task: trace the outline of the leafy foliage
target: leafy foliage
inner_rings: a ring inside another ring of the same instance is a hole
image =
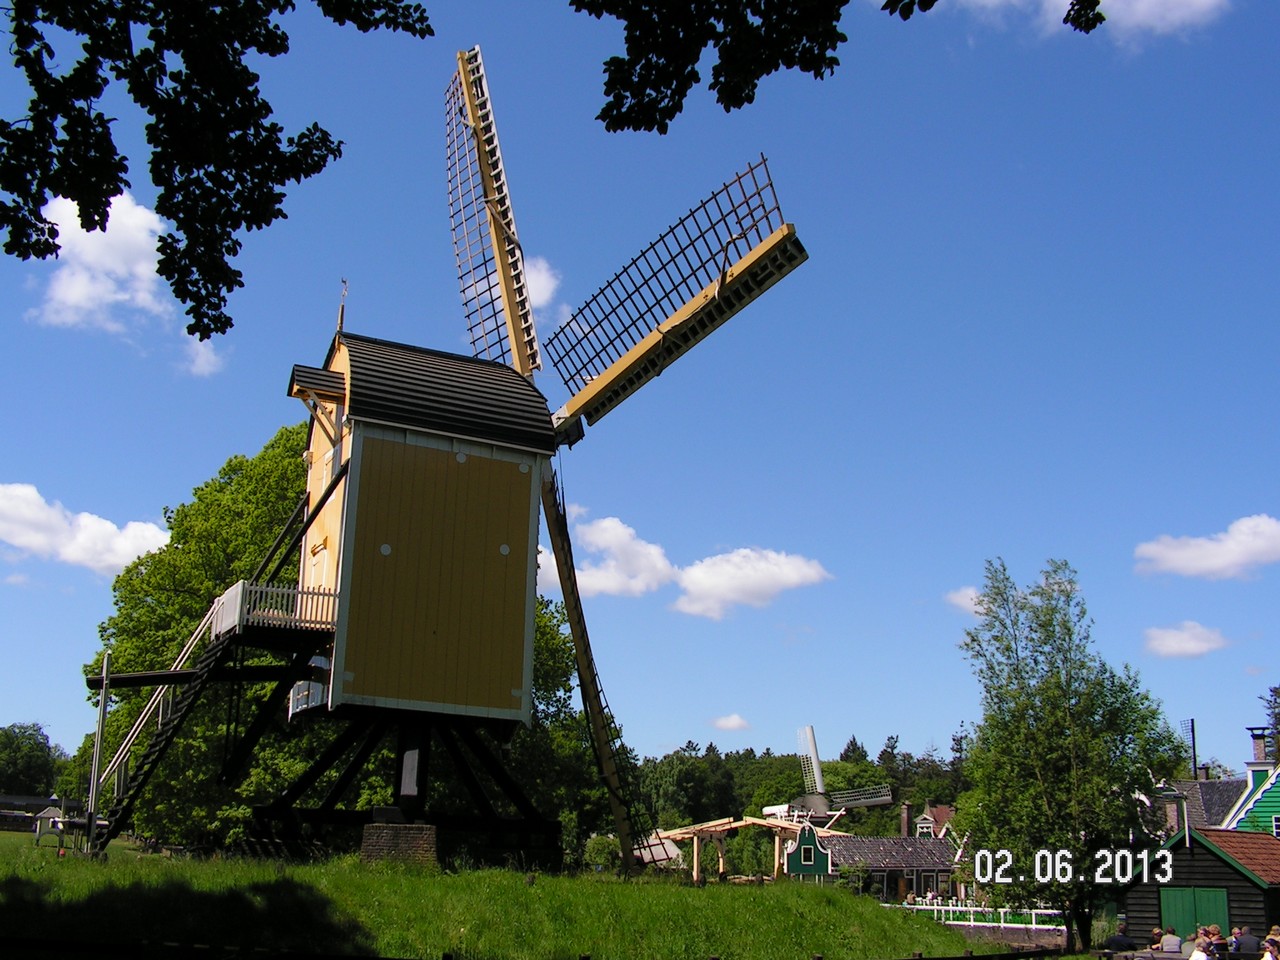
[[[846,762],[864,762],[869,760],[869,755],[864,745],[857,739],[856,735],[851,735],[849,740],[839,755],[839,760]]]
[[[1259,698],[1263,701],[1267,716],[1267,720],[1270,730],[1268,735],[1269,757],[1273,762],[1280,762],[1280,686],[1272,686],[1266,696]]]
[[[6,253],[25,259],[54,257],[59,251],[57,226],[43,212],[53,197],[75,201],[83,230],[105,230],[111,201],[130,186],[130,162],[116,143],[117,120],[101,106],[113,81],[145,115],[150,177],[157,189],[155,211],[173,226],[160,239],[158,270],[187,311],[189,333],[203,340],[232,328],[227,296],[245,282],[232,263],[242,247],[241,235],[284,218],[285,186],[312,177],[341,156],[342,142],[316,123],[290,134],[278,123],[249,63],[253,56],[276,57],[288,53],[290,40],[279,19],[295,8],[295,0],[248,0],[231,4],[178,3],[174,0],[22,0],[9,8],[11,51],[33,94],[23,116],[0,120],[0,226]],[[624,22],[625,52],[604,62],[606,103],[598,115],[608,130],[667,131],[694,86],[701,82],[700,64],[708,47],[715,50],[709,87],[727,112],[754,102],[760,81],[780,69],[796,69],[821,80],[840,65],[834,51],[847,38],[838,27],[845,0],[569,0],[574,9],[598,18],[608,15]],[[318,9],[332,21],[367,32],[383,28],[423,38],[434,34],[425,9],[414,0],[314,0]],[[1104,20],[1097,0],[1071,0],[1064,22],[1087,34]],[[883,9],[905,20],[934,6],[937,0],[885,0]]]
[[[164,511],[171,538],[165,546],[134,561],[113,581],[114,613],[98,628],[104,651],[111,650],[113,672],[167,670],[216,597],[238,580],[250,578],[303,495],[306,473],[301,457],[306,435],[305,423],[281,429],[256,456],[233,455],[213,478],[194,489],[191,501]],[[277,722],[265,740],[257,762],[238,792],[216,782],[238,716],[248,716],[268,687],[250,684],[238,704],[229,685],[215,685],[188,719],[149,784],[146,801],[135,810],[136,832],[185,845],[232,835],[247,812],[246,803],[278,793],[302,759],[323,749],[328,731]],[[150,690],[122,689],[114,691],[105,734],[109,748],[121,742],[150,695]],[[101,671],[101,652],[86,669],[93,674]]]
[[[5,252],[24,258],[56,255],[58,231],[42,210],[55,195],[75,201],[84,230],[105,229],[110,201],[130,186],[128,159],[120,153],[112,133],[115,120],[104,113],[99,103],[114,80],[146,115],[151,177],[158,190],[155,208],[174,228],[160,238],[158,271],[188,310],[188,332],[202,339],[229,329],[233,322],[225,310],[228,293],[243,285],[242,274],[228,263],[240,252],[240,231],[262,229],[283,216],[284,185],[313,176],[341,154],[341,144],[316,123],[290,136],[272,118],[272,105],[260,94],[258,76],[245,62],[253,54],[276,58],[289,50],[289,37],[276,20],[295,6],[293,0],[250,0],[229,4],[181,4],[159,0],[23,0],[9,9],[15,66],[23,72],[33,94],[24,117],[0,121],[0,228],[6,233]],[[385,28],[424,37],[433,33],[422,6],[403,0],[315,0],[327,18],[363,31]]]
[[[709,0],[570,0],[573,8],[599,18],[608,15],[624,22],[625,55],[609,57],[604,64],[606,103],[598,116],[608,130],[667,131],[672,120],[679,115],[690,92],[703,78],[698,68],[708,47],[716,52],[708,87],[726,113],[754,102],[760,81],[780,69],[797,69],[819,80],[833,73],[840,62],[834,52],[848,38],[839,28],[841,13],[849,0]],[[1071,0],[1063,22],[1086,34],[1106,20],[1098,8],[1101,0]],[[933,8],[938,0],[885,0],[881,9],[904,20]]]
[[[713,743],[704,748],[691,742],[661,758],[646,758],[640,766],[641,797],[655,822],[664,829],[727,817],[762,816],[764,807],[790,802],[806,792],[800,759],[796,754],[759,753],[750,748],[722,754]],[[928,802],[951,805],[966,782],[963,777],[963,730],[953,738],[953,757],[944,763],[932,748],[919,756],[898,749],[898,738],[890,735],[876,762],[869,760],[856,737],[851,737],[838,760],[823,761],[822,770],[828,794],[890,783],[896,800],[907,800],[918,811]],[[747,875],[772,873],[773,839],[765,830],[743,830],[728,839],[726,853],[731,871]],[[863,836],[897,836],[900,830],[900,807],[896,805],[852,809],[832,828]],[[715,850],[704,848],[704,866],[709,874],[715,873]]]
[[[581,866],[589,838],[614,829],[606,792],[598,773],[585,714],[572,703],[576,677],[576,661],[564,606],[539,596],[536,613],[532,720],[529,728],[519,727],[511,744],[509,763],[511,772],[525,788],[531,802],[543,814],[559,817],[565,863],[570,868]]]
[[[1070,0],[1067,12],[1064,16],[1063,23],[1080,32],[1087,33],[1091,32],[1105,21],[1106,17],[1100,10],[1101,0]],[[916,11],[927,12],[935,6],[937,0],[885,0],[881,9],[904,20],[908,20]]]
[[[39,723],[14,723],[0,728],[0,794],[47,796],[53,789],[60,773],[67,761],[67,755],[60,747],[52,743]]]
[[[1154,799],[1157,780],[1174,774],[1182,760],[1182,745],[1130,668],[1117,673],[1091,649],[1090,622],[1072,567],[1061,561],[1050,561],[1037,584],[1023,590],[1015,585],[1002,561],[987,563],[985,586],[977,604],[982,623],[968,632],[962,646],[983,689],[983,719],[971,738],[964,768],[974,787],[960,798],[955,828],[970,837],[970,849],[1008,850],[1027,877],[996,890],[1018,906],[1038,901],[1062,909],[1074,922],[1088,950],[1093,910],[1113,895],[1114,888],[1094,884],[1094,856],[1100,850],[1154,842],[1163,823]],[[1037,884],[1030,869],[1037,851],[1067,851],[1076,867],[1072,881]]]
[[[759,80],[782,68],[798,69],[820,79],[839,65],[833,50],[847,38],[837,27],[846,0],[702,0],[678,4],[662,0],[570,0],[573,8],[599,18],[607,14],[624,22],[626,55],[609,58],[604,64],[606,104],[598,116],[608,130],[656,130],[663,134],[681,111],[689,91],[702,79],[697,67],[707,46],[717,50],[709,87],[726,112],[754,102]]]

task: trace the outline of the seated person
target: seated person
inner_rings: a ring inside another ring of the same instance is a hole
[[[1173,925],[1169,925],[1160,941],[1160,950],[1163,952],[1177,954],[1181,953],[1183,945],[1181,938],[1177,934]]]
[[[1103,942],[1102,948],[1114,952],[1130,952],[1139,948],[1138,942],[1128,935],[1126,924],[1122,922],[1118,926],[1117,931]]]
[[[1251,932],[1251,928],[1247,925],[1242,925],[1239,935],[1236,938],[1233,948],[1233,952],[1243,953],[1253,955],[1261,952],[1261,942],[1259,938]]]

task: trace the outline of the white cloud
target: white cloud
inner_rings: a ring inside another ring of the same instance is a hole
[[[1129,39],[1138,34],[1168,35],[1205,26],[1227,13],[1231,6],[1230,0],[1106,0],[1100,9],[1108,18],[1100,29],[1102,34],[1121,40]],[[1039,30],[1046,32],[1069,30],[1061,23],[1068,7],[1068,0],[958,0],[957,5],[986,18],[999,17],[1007,12],[1027,15]],[[881,0],[873,0],[878,7]]]
[[[122,529],[112,522],[88,513],[73,514],[57,502],[48,504],[32,484],[0,484],[0,540],[28,554],[88,568],[102,574],[113,575],[140,555],[163,546],[168,541],[168,532],[154,524],[131,520]]]
[[[676,582],[682,591],[673,606],[677,611],[718,620],[734,605],[766,606],[785,590],[813,584],[832,578],[818,561],[773,550],[745,548],[709,557],[681,569],[670,561],[661,546],[641,539],[633,529],[614,516],[576,524],[572,533],[579,558],[576,575],[581,595],[641,596]],[[559,591],[554,555],[540,545],[538,549],[538,588]],[[585,515],[584,509],[570,505],[570,515]]]
[[[558,596],[562,594],[558,568],[554,552],[539,543],[537,547],[537,571],[536,575],[537,589],[540,594],[551,596]]]
[[[1256,568],[1280,561],[1280,522],[1264,513],[1235,520],[1225,531],[1208,537],[1177,537],[1163,535],[1154,540],[1139,544],[1134,551],[1138,572],[1149,573],[1165,572],[1214,580],[1244,577]]]
[[[6,576],[3,581],[5,585],[18,587],[25,586],[29,583],[29,579],[26,574],[14,573]]]
[[[712,721],[712,725],[717,729],[727,731],[737,731],[749,729],[750,725],[747,720],[737,713],[734,713],[729,715],[717,718]]]
[[[553,301],[562,276],[544,257],[531,257],[525,261],[525,276],[530,304],[533,309],[541,309]]]
[[[1164,35],[1205,26],[1228,11],[1231,5],[1230,0],[1109,0],[1101,6],[1108,18],[1102,29],[1112,29],[1121,34],[1145,32]]]
[[[160,291],[160,280],[156,272],[158,235],[165,229],[164,221],[125,192],[111,202],[107,231],[86,232],[79,226],[77,205],[60,197],[46,205],[44,215],[58,225],[61,251],[43,302],[33,314],[43,325],[99,329],[122,334],[129,327],[124,318],[130,311],[165,318],[173,313],[171,302]]]
[[[599,594],[637,596],[652,591],[676,578],[678,571],[667,559],[661,547],[639,539],[633,529],[613,516],[578,525],[574,532],[576,544],[591,553],[603,555],[599,561],[585,565],[577,570],[579,589],[584,597]]]
[[[1190,658],[1199,657],[1226,646],[1228,642],[1219,630],[1206,627],[1194,621],[1184,621],[1176,627],[1168,628],[1148,628],[1145,632],[1145,648],[1160,657],[1173,658]]]
[[[221,371],[225,365],[225,360],[216,350],[212,340],[201,341],[194,337],[188,337],[184,347],[186,354],[186,371],[194,376],[203,377],[211,376]]]
[[[763,608],[784,590],[815,584],[830,579],[831,575],[815,560],[771,550],[755,548],[741,548],[730,553],[709,557],[681,570],[678,579],[684,592],[673,605],[678,611],[720,620],[730,605],[740,604]]]
[[[944,600],[950,605],[964,612],[977,616],[978,614],[977,603],[979,594],[977,589],[973,586],[964,586],[948,592],[944,596]]]

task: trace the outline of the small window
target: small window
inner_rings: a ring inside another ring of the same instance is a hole
[[[805,846],[801,851],[801,864],[810,866],[815,864],[815,851],[813,847]]]
[[[917,822],[916,829],[916,837],[933,837],[934,835],[932,823],[927,821]]]
[[[1273,836],[1280,838],[1280,816],[1272,816],[1272,830]]]

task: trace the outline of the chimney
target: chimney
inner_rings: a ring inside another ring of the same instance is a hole
[[[910,817],[911,805],[908,801],[904,801],[901,806],[900,828],[901,836],[905,838],[910,836]]]
[[[1250,727],[1246,728],[1251,735],[1252,743],[1252,760],[1258,762],[1264,762],[1268,759],[1266,753],[1266,743],[1268,728],[1264,727]]]
[[[1266,782],[1274,768],[1267,756],[1267,735],[1270,730],[1266,727],[1250,727],[1246,728],[1251,735],[1253,751],[1253,759],[1246,764],[1246,775],[1248,779],[1248,795],[1250,796]]]

